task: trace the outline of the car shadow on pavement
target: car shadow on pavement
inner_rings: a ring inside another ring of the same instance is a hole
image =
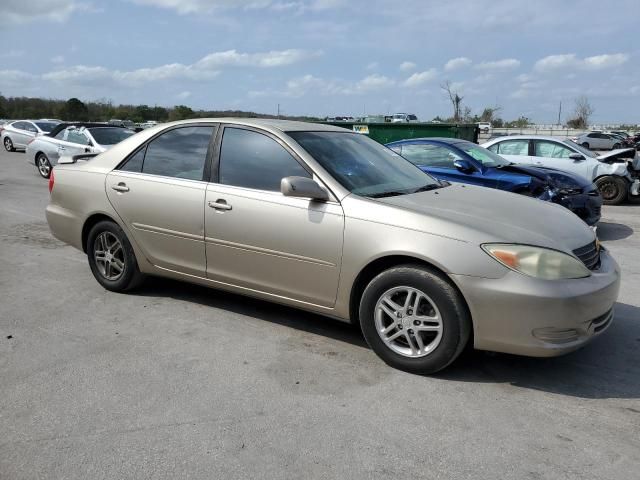
[[[640,399],[640,307],[617,303],[613,323],[607,331],[588,345],[577,351],[563,356],[551,358],[535,358],[476,351],[467,352],[461,358],[438,375],[439,378],[458,381],[509,384],[516,387],[538,390],[551,393],[590,399],[611,398]]]
[[[363,348],[369,348],[359,329],[354,326],[338,320],[278,304],[224,291],[158,277],[150,277],[145,280],[144,285],[129,294],[157,297],[167,297],[199,304],[255,318],[310,333],[320,335]]]
[[[633,234],[634,230],[628,226],[623,224],[618,223],[606,222],[599,222],[597,226],[597,235],[599,240],[604,241],[612,241],[621,240],[627,238]]]

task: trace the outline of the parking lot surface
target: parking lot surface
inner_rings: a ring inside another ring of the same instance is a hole
[[[602,336],[581,351],[556,359],[536,359],[478,352],[467,354],[439,375],[425,378],[387,368],[367,346],[357,329],[319,316],[227,293],[161,279],[149,279],[138,291],[125,295],[107,292],[93,279],[84,254],[52,238],[43,213],[48,200],[47,183],[25,161],[24,153],[0,152],[0,479],[62,478],[71,479],[156,478],[369,478],[632,479],[640,472],[640,204],[605,207],[598,234],[622,266],[623,282],[613,326]]]

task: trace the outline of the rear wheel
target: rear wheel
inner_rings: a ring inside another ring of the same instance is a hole
[[[471,320],[465,304],[459,293],[442,275],[418,265],[406,265],[387,270],[375,277],[366,288],[361,299],[359,314],[362,331],[369,345],[380,358],[392,367],[418,374],[431,374],[443,369],[456,359],[469,340],[471,329]]]
[[[121,292],[135,288],[143,278],[139,270],[133,249],[124,232],[116,223],[109,221],[101,221],[92,228],[87,238],[87,252],[89,264],[92,272],[97,281],[106,289],[117,292]]]
[[[613,150],[620,149],[621,147],[620,143],[615,143],[617,144],[614,144],[612,148]]]
[[[47,157],[44,153],[39,153],[36,157],[36,165],[41,176],[47,180],[50,176],[52,167]]]
[[[614,176],[605,176],[597,179],[595,183],[601,195],[605,205],[616,205],[621,203],[626,198],[628,189],[626,181],[622,178]]]
[[[589,149],[590,147],[588,142],[583,142],[581,145],[585,148]]]
[[[13,145],[12,141],[9,137],[5,137],[4,142],[3,141],[5,149],[9,152],[13,152],[15,149]]]

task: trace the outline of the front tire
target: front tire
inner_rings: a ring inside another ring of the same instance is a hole
[[[623,202],[627,195],[627,191],[628,189],[626,181],[622,178],[614,176],[605,176],[597,179],[595,183],[603,199],[603,204],[608,205],[617,205]]]
[[[52,167],[47,157],[44,153],[41,153],[36,156],[36,165],[38,169],[39,174],[45,179],[49,179],[51,173]]]
[[[9,137],[5,137],[4,142],[4,146],[7,152],[14,152],[15,150],[15,148],[13,144],[11,139]]]
[[[459,292],[439,273],[418,265],[403,265],[385,271],[376,276],[365,289],[360,304],[359,314],[361,327],[367,343],[384,362],[395,368],[417,374],[431,374],[443,369],[457,358],[468,342],[471,331],[471,319],[466,305]]]
[[[87,252],[89,264],[94,277],[105,289],[116,292],[123,292],[135,288],[143,278],[139,270],[133,249],[124,232],[116,223],[109,221],[101,221],[92,228],[87,238]]]
[[[581,144],[584,148],[589,149],[590,149],[589,143],[588,142],[584,142]]]

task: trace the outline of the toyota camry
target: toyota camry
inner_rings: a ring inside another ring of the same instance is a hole
[[[396,153],[363,135],[333,126],[265,119],[197,119],[165,124],[142,131],[101,154],[62,157],[49,178],[50,202],[45,211],[54,236],[86,253],[93,277],[106,289],[118,292],[133,289],[147,275],[164,276],[273,301],[358,324],[372,350],[391,366],[415,373],[432,373],[447,367],[469,343],[479,349],[533,356],[554,356],[575,350],[604,332],[611,323],[620,281],[619,268],[609,252],[599,244],[592,229],[570,211],[558,205],[499,190],[438,181]]]

